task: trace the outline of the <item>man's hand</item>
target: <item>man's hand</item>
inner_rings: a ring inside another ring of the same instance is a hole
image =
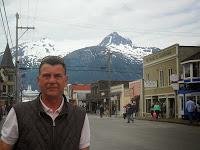
[[[7,144],[1,140],[0,141],[0,150],[12,150],[12,146],[8,144]],[[87,149],[86,148],[86,150],[87,150]]]

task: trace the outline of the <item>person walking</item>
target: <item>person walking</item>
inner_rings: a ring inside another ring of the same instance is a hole
[[[160,113],[161,109],[159,102],[157,101],[154,106],[154,110],[156,114],[156,118],[157,120]]]
[[[129,102],[127,105],[127,123],[130,123],[130,121],[134,122],[134,120],[132,116],[133,116],[133,108],[131,104]]]
[[[24,103],[20,103],[12,107],[6,119],[1,132],[0,150],[67,150],[89,150],[90,140],[90,131],[88,118],[86,112],[81,107],[75,106],[69,103],[64,95],[64,88],[67,83],[66,67],[63,59],[57,56],[48,56],[43,58],[39,67],[39,74],[37,78],[37,81],[41,92],[38,97],[34,100],[29,102]]]
[[[100,105],[100,117],[102,118],[104,113],[104,109],[103,105]]]
[[[195,105],[194,101],[193,101],[189,98],[186,103],[185,106],[186,111],[188,115],[189,121],[189,123],[193,124],[191,123],[193,123],[193,119],[195,111]]]

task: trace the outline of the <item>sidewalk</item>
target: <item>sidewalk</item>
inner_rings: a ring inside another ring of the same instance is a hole
[[[156,120],[151,118],[142,118],[136,117],[136,119],[141,120],[155,121],[160,122],[165,122],[172,123],[181,124],[188,125],[192,126],[190,125],[194,126],[199,126],[200,128],[200,122],[194,121],[191,125],[189,122],[189,120],[177,119],[173,118],[163,119],[160,118]]]
[[[191,124],[190,125],[189,120],[178,119],[172,118],[164,119],[160,118],[157,120],[154,119],[150,117],[142,118],[144,117],[137,117],[134,119],[139,120],[145,120],[150,121],[165,122],[171,123],[182,124],[192,126],[199,126],[200,128],[200,122],[195,121]],[[123,118],[123,117],[119,115],[115,116],[117,115],[112,115],[111,118],[119,118]],[[94,113],[89,113],[87,114],[94,115],[98,116],[100,115],[92,114]],[[104,114],[104,117],[106,117],[110,118],[109,116],[105,116]]]

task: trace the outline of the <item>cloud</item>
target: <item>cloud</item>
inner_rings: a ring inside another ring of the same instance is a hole
[[[154,46],[162,48],[170,46],[170,44],[179,43],[186,45],[194,45],[199,43],[200,13],[200,0],[175,0],[171,1],[157,0],[84,0],[61,0],[57,1],[53,0],[36,0],[32,1],[22,0],[16,0],[14,1],[9,0],[5,1],[9,23],[13,38],[14,41],[15,37],[15,21],[16,23],[15,15],[18,11],[20,15],[19,25],[24,26],[35,26],[35,31],[29,31],[21,38],[19,42],[27,39],[38,40],[44,37],[50,38],[61,45],[72,45],[69,47],[78,47],[86,45],[90,43],[98,43],[107,35],[112,32],[116,31],[129,38],[137,45],[146,46]],[[0,51],[4,49],[6,41],[2,26],[0,26]],[[21,35],[24,31],[19,31]]]

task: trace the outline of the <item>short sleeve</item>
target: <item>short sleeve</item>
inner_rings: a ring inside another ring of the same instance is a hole
[[[79,149],[83,149],[84,148],[89,147],[90,143],[90,131],[89,122],[87,114],[86,113],[85,120],[83,126],[80,140]]]
[[[18,138],[18,125],[15,111],[12,107],[8,114],[2,128],[1,133],[1,140],[6,143],[10,145],[14,145],[16,142]]]

